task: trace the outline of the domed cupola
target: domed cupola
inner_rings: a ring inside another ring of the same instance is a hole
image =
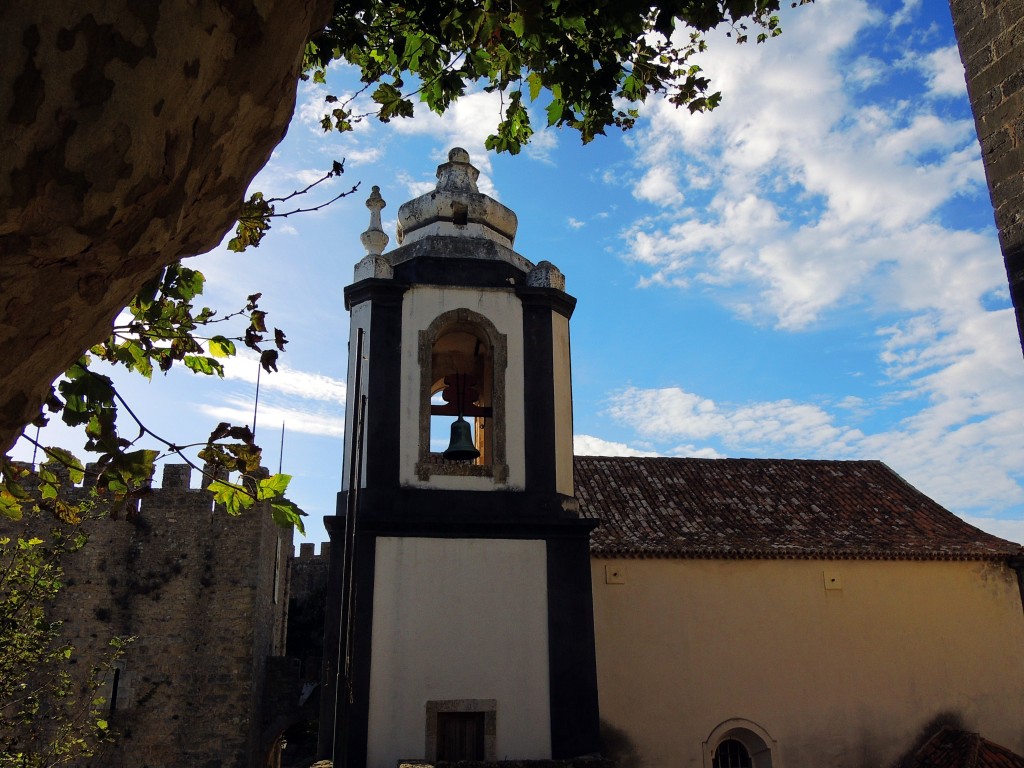
[[[399,245],[411,244],[431,235],[488,239],[508,248],[513,246],[518,223],[516,215],[512,210],[477,189],[479,170],[469,163],[469,154],[463,148],[454,148],[449,152],[448,162],[439,166],[436,174],[438,181],[435,190],[405,203],[399,208],[397,240]]]

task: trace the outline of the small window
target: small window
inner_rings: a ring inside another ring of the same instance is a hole
[[[496,748],[496,716],[497,700],[457,699],[453,700],[431,700],[426,702],[425,754],[429,760],[453,762],[460,761],[493,761],[497,759]]]
[[[753,764],[749,752],[741,742],[735,739],[727,739],[720,743],[715,752],[713,763],[713,768],[752,768]]]
[[[485,731],[485,712],[437,712],[437,760],[453,762],[462,760],[481,761],[485,759],[484,735]]]

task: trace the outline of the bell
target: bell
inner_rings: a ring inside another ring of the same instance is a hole
[[[478,458],[480,454],[473,443],[471,427],[460,415],[456,421],[452,423],[450,443],[448,447],[443,453],[444,459],[455,461],[470,461]]]

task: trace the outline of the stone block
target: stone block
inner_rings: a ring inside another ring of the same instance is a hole
[[[190,485],[192,468],[187,464],[165,464],[163,468],[161,486],[166,489],[174,488],[181,489],[189,489]]]
[[[563,273],[549,261],[541,261],[529,272],[526,281],[528,286],[533,287],[553,288],[561,291],[565,291],[565,279]]]

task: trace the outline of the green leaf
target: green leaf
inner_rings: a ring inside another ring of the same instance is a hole
[[[156,450],[148,449],[141,449],[122,454],[114,459],[111,464],[120,474],[123,480],[137,486],[145,484],[151,480],[155,471],[155,462],[159,454]]]
[[[547,123],[548,127],[553,126],[562,121],[564,113],[564,104],[561,99],[556,98],[546,107],[547,119]]]
[[[285,527],[294,526],[301,534],[305,534],[304,525],[301,518],[305,515],[295,504],[287,500],[283,499],[282,500],[271,503],[272,513],[272,518],[277,525],[281,527]]]
[[[529,88],[529,93],[531,101],[535,101],[537,99],[541,92],[543,84],[542,77],[537,72],[532,72],[526,77]]]
[[[78,458],[68,451],[62,448],[54,446],[48,446],[44,450],[47,455],[57,461],[68,469],[72,483],[80,483],[85,479],[84,466]]]
[[[254,503],[254,499],[249,493],[239,486],[219,480],[212,481],[206,489],[213,493],[215,503],[222,505],[227,513],[234,516],[240,515],[242,511],[251,507]]]
[[[23,513],[22,504],[10,493],[6,487],[0,485],[0,515],[12,521],[18,521],[22,519]],[[0,543],[4,543],[1,539]]]
[[[186,355],[183,360],[184,364],[191,370],[196,373],[207,375],[215,375],[223,376],[223,366],[213,358],[195,355]]]
[[[210,354],[214,357],[221,358],[234,356],[237,352],[234,343],[230,340],[223,336],[215,336],[209,340],[208,345]]]
[[[508,19],[508,24],[509,28],[517,38],[523,38],[525,31],[525,20],[522,13],[514,12],[509,14]]]
[[[291,475],[283,474],[276,474],[267,478],[258,480],[257,491],[257,500],[266,500],[283,496],[291,479]]]

